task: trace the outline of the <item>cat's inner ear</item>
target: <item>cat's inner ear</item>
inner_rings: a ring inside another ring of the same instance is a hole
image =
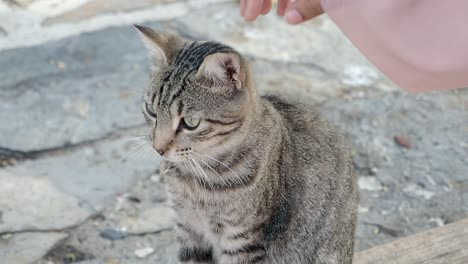
[[[150,28],[137,25],[134,25],[140,34],[142,40],[145,46],[149,52],[151,58],[154,66],[158,67],[162,65],[167,65],[171,62],[173,57],[177,53],[177,49],[182,45],[182,40],[178,38],[173,35],[156,31]]]
[[[205,58],[197,73],[195,77],[197,81],[201,83],[206,86],[234,86],[235,88],[240,90],[244,84],[245,76],[243,69],[242,70],[240,59],[238,55],[231,53],[214,53],[216,54],[209,55]]]

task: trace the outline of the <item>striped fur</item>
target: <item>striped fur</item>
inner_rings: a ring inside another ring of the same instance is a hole
[[[163,52],[154,52],[151,56],[164,56],[153,58],[155,70],[145,94],[143,111],[152,129],[151,137],[155,148],[161,152],[166,159],[161,165],[161,171],[174,208],[179,217],[176,227],[180,263],[219,263],[224,264],[259,263],[280,264],[325,263],[348,264],[352,261],[357,201],[356,178],[349,153],[339,133],[319,116],[311,107],[290,102],[274,96],[257,97],[248,64],[233,48],[214,42],[189,42],[176,37],[139,27],[145,41],[159,47]],[[192,128],[183,123],[186,116],[202,120],[197,127]]]

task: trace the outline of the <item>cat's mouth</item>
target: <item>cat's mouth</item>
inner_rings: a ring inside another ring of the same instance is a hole
[[[207,159],[205,154],[196,151],[191,148],[181,148],[183,149],[178,149],[170,151],[169,151],[162,156],[164,158],[171,162],[182,164],[186,166],[192,166],[196,168],[200,166],[201,164],[205,164]]]
[[[191,149],[192,148],[182,148],[184,149],[169,150],[162,154],[161,157],[168,160],[168,161],[178,163],[183,163],[189,161],[193,159],[198,159]]]

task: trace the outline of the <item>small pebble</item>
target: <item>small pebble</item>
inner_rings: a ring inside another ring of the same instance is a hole
[[[134,196],[131,196],[131,195],[127,197],[128,200],[134,203],[141,203],[141,201],[138,197]]]
[[[13,237],[13,234],[9,233],[5,233],[7,234],[3,234],[1,237],[2,239],[7,240]]]
[[[376,235],[380,233],[379,227],[378,229],[377,227],[373,229],[373,234]]]
[[[101,237],[110,240],[120,240],[125,238],[126,236],[127,235],[123,232],[115,229],[108,228],[101,231],[100,234]]]
[[[361,213],[365,213],[369,212],[369,208],[365,207],[363,207],[359,206],[358,208],[358,212]]]
[[[375,191],[382,191],[383,187],[380,183],[375,177],[367,176],[360,176],[358,180],[358,185],[360,190]]]
[[[152,182],[159,183],[161,180],[160,175],[154,175],[153,176],[152,175],[150,179]]]
[[[66,68],[66,64],[64,62],[60,61],[57,63],[57,67],[62,70]]]
[[[401,135],[397,136],[395,136],[394,139],[395,143],[396,143],[400,146],[411,150],[412,146],[411,142],[408,137]]]
[[[145,258],[150,255],[154,252],[154,249],[149,247],[145,247],[145,248],[138,249],[134,252],[137,257],[140,258]]]
[[[445,221],[441,218],[437,217],[433,218],[435,217],[431,217],[429,220],[429,222],[434,223],[439,227],[441,227],[445,225]]]

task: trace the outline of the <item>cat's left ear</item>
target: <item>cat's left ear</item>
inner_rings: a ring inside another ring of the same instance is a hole
[[[180,49],[184,43],[183,39],[168,33],[165,33],[153,30],[153,29],[137,25],[134,25],[140,34],[142,40],[150,54],[152,61],[154,67],[159,68],[160,66],[167,65],[172,63],[173,58],[177,53],[178,49]]]
[[[204,60],[197,73],[195,77],[198,81],[206,86],[217,87],[232,87],[238,90],[242,89],[245,84],[245,72],[242,66],[241,58],[237,54],[231,53],[216,53],[207,56]]]

